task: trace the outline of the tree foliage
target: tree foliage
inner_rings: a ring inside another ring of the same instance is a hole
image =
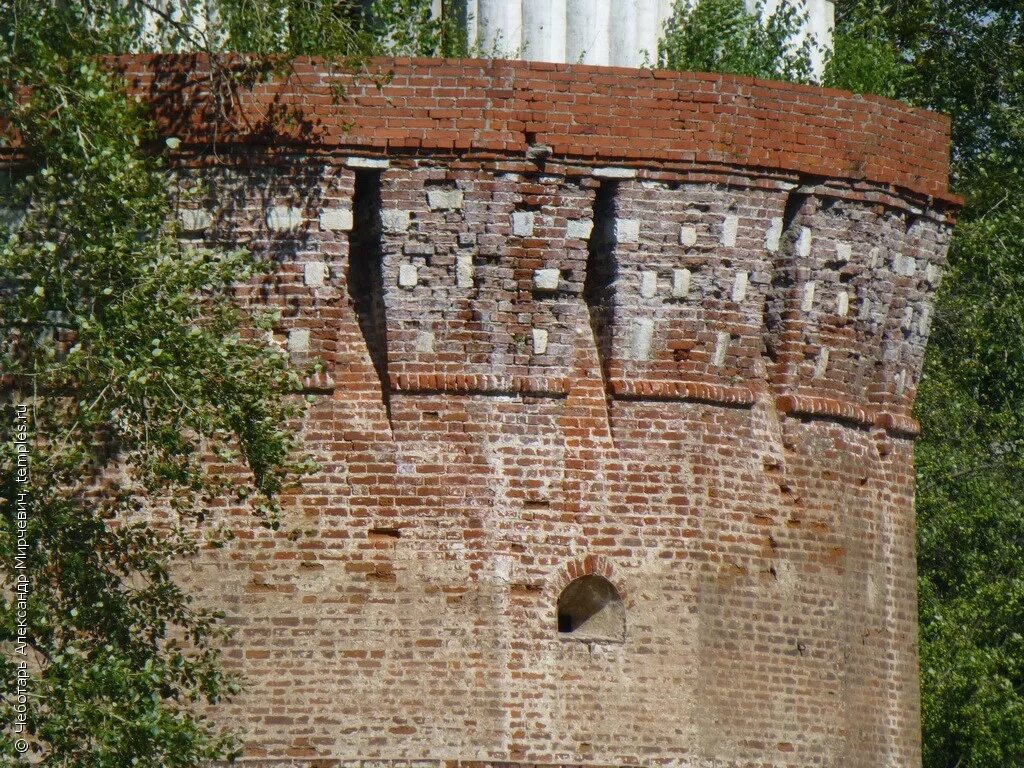
[[[0,763],[16,764],[15,691],[17,496],[27,486],[30,674],[26,711],[29,743],[42,766],[194,766],[237,750],[233,736],[203,718],[203,707],[233,693],[240,682],[222,669],[217,649],[224,632],[216,614],[202,609],[173,581],[173,566],[211,536],[202,523],[209,500],[227,493],[273,524],[279,492],[307,469],[287,428],[299,375],[276,347],[261,340],[274,319],[244,310],[234,288],[269,267],[249,252],[209,252],[182,246],[173,222],[169,177],[146,114],[95,57],[106,53],[181,49],[245,53],[258,64],[295,54],[320,54],[349,67],[371,53],[471,55],[458,18],[431,19],[428,0],[376,0],[370,9],[342,0],[222,0],[211,18],[200,0],[185,0],[172,15],[156,0],[0,0],[0,120],[6,138],[24,146],[23,173],[0,181],[0,701]],[[1022,8],[1004,0],[854,0],[839,4],[835,48],[825,73],[825,84],[903,99],[953,116],[955,186],[967,199],[939,301],[919,397],[918,498],[925,762],[928,768],[986,768],[1024,763],[1024,604],[1024,277],[1024,65]],[[660,66],[809,81],[810,45],[793,45],[800,12],[747,13],[741,0],[699,0],[694,7],[678,2],[657,56]],[[25,487],[15,483],[14,407],[29,402],[32,479]],[[219,470],[233,461],[249,467],[245,483]],[[141,522],[159,509],[173,512],[159,530]]]
[[[223,2],[218,17],[203,16],[204,2],[181,3],[172,16],[160,2],[1,0],[0,10],[0,114],[6,143],[18,140],[21,174],[4,176],[0,241],[0,658],[0,761],[11,765],[22,760],[22,738],[39,765],[108,768],[127,766],[190,766],[235,753],[233,735],[207,721],[202,709],[237,691],[238,681],[221,667],[218,649],[224,631],[217,614],[199,607],[173,580],[173,565],[211,537],[202,524],[210,500],[226,497],[247,505],[273,526],[280,492],[307,469],[286,424],[298,413],[290,396],[302,380],[279,348],[263,340],[274,319],[244,310],[235,288],[270,266],[246,251],[211,252],[184,246],[175,227],[168,174],[146,113],[97,55],[148,50],[242,51],[258,62],[276,54],[316,53],[339,59],[380,51],[366,31],[387,35],[386,3],[377,2],[377,16],[367,17],[351,4],[312,0]],[[30,405],[28,444],[32,478],[16,483],[15,410],[19,402]],[[15,579],[27,576],[26,655],[18,652],[19,631]],[[27,528],[19,549],[16,510],[20,492],[27,492]],[[414,43],[422,47],[440,46],[443,30],[430,27]],[[27,660],[27,697],[17,696],[18,663]],[[250,470],[242,482],[223,468],[241,464]]]
[[[930,768],[991,768],[1024,764],[1024,239],[1024,7],[1002,0],[852,0],[837,4],[837,24],[823,79],[825,85],[899,99],[952,116],[954,190],[967,200],[951,245],[947,273],[940,291],[917,406],[924,431],[917,447],[922,693],[925,767]],[[793,31],[782,24],[766,49],[763,37],[751,36],[757,21],[743,16],[742,2],[703,0],[692,10],[677,7],[659,62],[675,69],[706,69],[790,80],[806,79],[780,64],[779,42]]]
[[[917,449],[922,696],[925,764],[927,768],[988,768],[1024,764],[1024,260],[1024,16],[1019,3],[996,0],[859,0],[839,6],[836,52],[825,75],[830,84],[891,96],[952,115],[954,189],[967,199],[949,252],[949,263],[938,300],[916,409],[924,430]]]
[[[753,12],[748,12],[743,0],[700,0],[692,4],[686,0],[677,0],[658,46],[658,65],[663,68],[680,71],[709,71],[799,82],[810,82],[812,74],[810,40],[797,41],[799,31],[806,15],[800,7],[783,3],[772,13],[765,16],[763,0]]]
[[[243,54],[249,73],[287,68],[290,56],[309,53],[350,69],[371,54],[466,54],[465,37],[457,18],[430,19],[430,0],[376,0],[371,4],[333,0],[219,0],[212,14],[204,0],[76,0],[0,0],[0,142],[20,146],[18,172],[0,178],[0,560],[0,764],[20,763],[26,744],[37,765],[97,768],[194,766],[237,753],[235,735],[205,718],[206,709],[237,691],[240,681],[223,669],[218,651],[225,634],[220,615],[199,606],[173,579],[175,563],[218,539],[203,521],[213,499],[245,504],[267,525],[276,525],[280,493],[309,469],[287,424],[299,413],[295,398],[302,376],[267,336],[276,319],[246,309],[236,291],[272,265],[245,251],[213,252],[187,246],[179,239],[172,202],[176,190],[144,106],[128,95],[121,79],[97,57],[127,52],[200,51],[209,55],[218,77],[233,78],[225,54]],[[16,482],[19,442],[14,426],[19,402],[31,407],[27,443],[32,473],[28,483]],[[30,591],[21,628],[17,587],[26,576]],[[24,531],[18,528],[18,498],[27,499]],[[26,678],[18,689],[18,664],[27,661]]]

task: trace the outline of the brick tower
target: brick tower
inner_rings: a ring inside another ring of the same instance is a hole
[[[546,63],[419,60],[377,61],[385,85],[330,74],[314,61],[298,61],[293,78],[243,94],[236,119],[215,125],[202,103],[202,59],[134,58],[123,61],[136,87],[153,98],[162,130],[183,138],[175,159],[178,173],[206,181],[209,197],[182,205],[182,226],[197,243],[248,245],[277,260],[278,269],[251,296],[283,312],[277,336],[297,360],[319,357],[327,369],[308,385],[311,404],[301,430],[322,469],[289,499],[281,531],[268,531],[224,507],[239,538],[198,558],[186,574],[206,600],[226,610],[237,633],[227,657],[251,682],[242,697],[214,714],[247,733],[247,766],[434,768],[495,765],[914,768],[919,762],[913,487],[913,398],[956,201],[948,192],[948,120],[888,100],[745,78]],[[258,121],[270,108],[298,113],[269,142]],[[329,95],[339,76],[350,98],[335,106]]]

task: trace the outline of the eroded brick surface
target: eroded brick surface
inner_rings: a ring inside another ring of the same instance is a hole
[[[864,767],[919,765],[911,407],[950,228],[945,122],[890,102],[738,79],[566,67],[402,61],[377,102],[368,88],[348,108],[356,133],[274,150],[238,143],[212,158],[186,151],[175,159],[182,180],[203,179],[208,197],[183,203],[184,236],[201,243],[246,245],[276,260],[274,273],[244,294],[282,312],[275,338],[298,358],[323,360],[302,435],[322,469],[288,499],[281,531],[263,530],[241,511],[221,509],[239,537],[223,548],[202,553],[184,574],[205,601],[224,609],[237,633],[226,654],[250,687],[213,715],[246,731],[248,764],[262,768],[481,768],[500,765]],[[558,630],[556,603],[569,581],[590,573],[609,579],[625,603],[625,638],[581,642]],[[703,133],[680,124],[649,125],[645,113],[672,109],[693,121],[719,106],[721,121]],[[552,149],[527,160],[527,137]],[[877,144],[842,124],[889,136]],[[324,105],[318,113],[327,126],[337,115]],[[581,149],[587,125],[596,141]]]

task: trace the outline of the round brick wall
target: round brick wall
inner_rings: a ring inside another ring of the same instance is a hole
[[[239,539],[196,560],[186,574],[205,600],[226,610],[237,632],[227,657],[251,682],[244,696],[213,714],[248,733],[248,764],[277,766],[496,764],[912,767],[919,764],[913,492],[913,398],[957,199],[948,194],[948,121],[881,98],[725,76],[507,62],[379,60],[359,79],[301,59],[290,79],[239,92],[224,110],[210,102],[203,59],[119,59],[137,91],[153,102],[162,134],[183,139],[172,163],[183,181],[204,180],[206,197],[181,202],[184,236],[199,243],[250,246],[277,260],[277,270],[246,295],[283,311],[277,338],[298,360],[320,357],[326,372],[308,383],[312,404],[301,428],[322,469],[288,500],[282,531],[269,532],[226,508]],[[558,597],[575,579],[599,575],[573,612],[616,611],[599,632],[559,631]],[[335,104],[331,88],[342,84],[347,98]]]

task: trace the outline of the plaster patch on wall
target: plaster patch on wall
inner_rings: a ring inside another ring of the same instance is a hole
[[[512,235],[519,237],[528,237],[533,235],[534,231],[534,212],[530,211],[517,211],[512,213],[511,217],[512,223]]]
[[[691,273],[689,269],[673,269],[672,298],[684,298],[688,296],[690,291],[691,277]]]
[[[463,205],[463,192],[460,190],[429,190],[427,193],[428,204],[431,210],[454,210],[461,209]]]
[[[398,285],[404,288],[414,288],[418,283],[418,270],[416,266],[411,264],[402,264],[399,266]]]
[[[730,343],[730,334],[726,332],[718,332],[716,336],[716,342],[713,357],[713,364],[719,368],[724,365],[727,355]]]
[[[652,298],[656,295],[657,289],[657,273],[649,270],[643,270],[640,275],[640,285],[639,289],[641,297],[646,298]]]
[[[744,301],[747,295],[748,279],[748,274],[745,270],[736,273],[733,284],[731,297],[733,302],[740,303]]]
[[[387,158],[365,157],[352,156],[346,160],[346,166],[350,168],[385,170],[390,167],[390,162]]]
[[[211,214],[207,211],[203,209],[184,209],[179,211],[179,220],[183,231],[188,232],[195,232],[204,230],[210,227],[212,220]],[[0,213],[0,224],[6,223],[3,213],[10,209],[3,209]]]
[[[801,227],[797,243],[797,249],[798,255],[802,258],[806,258],[810,256],[812,247],[812,239],[813,237],[811,229],[805,226],[806,227]]]
[[[269,208],[266,215],[266,222],[269,229],[276,231],[288,231],[296,229],[302,223],[303,217],[302,209],[294,206],[276,205]]]
[[[290,354],[295,355],[299,355],[308,352],[310,348],[310,331],[307,329],[294,329],[288,332],[287,344],[287,348]]]
[[[535,270],[533,274],[533,285],[536,290],[543,291],[557,291],[559,287],[560,277],[560,270],[556,268],[545,268]]]
[[[773,253],[779,251],[783,229],[783,219],[780,217],[771,218],[771,223],[766,233],[765,244],[767,250]]]
[[[608,179],[628,179],[637,177],[637,170],[633,168],[615,167],[600,167],[594,169],[592,173],[593,177]]]
[[[434,351],[435,336],[433,332],[427,331],[421,331],[417,334],[415,346],[415,351],[421,353],[433,353]]]
[[[620,243],[637,243],[639,239],[639,232],[640,224],[638,219],[616,219],[614,227],[615,237],[616,241]]]
[[[632,354],[634,360],[644,360],[648,359],[652,345],[654,328],[654,320],[647,318],[640,318],[636,323],[634,330],[631,348]]]
[[[737,216],[731,215],[725,218],[722,224],[721,239],[721,244],[725,247],[734,247],[737,241],[738,227],[739,220]]]
[[[819,379],[823,378],[827,370],[829,359],[829,350],[826,348],[822,348],[819,353],[816,362],[812,378]]]
[[[532,338],[533,353],[538,355],[545,354],[548,347],[548,330],[534,328],[531,330]]]
[[[321,261],[314,261],[304,263],[304,282],[309,287],[322,287],[325,283],[328,272],[326,263]]]
[[[466,254],[459,254],[456,260],[456,283],[458,288],[472,288],[474,285],[474,271],[473,256]]]
[[[809,312],[813,309],[815,292],[815,281],[808,281],[804,286],[801,307],[802,311]]]
[[[847,291],[841,290],[837,297],[837,305],[836,312],[841,317],[846,317],[849,310],[849,295]]]
[[[320,214],[319,219],[321,228],[328,231],[350,231],[353,225],[353,214],[351,208],[329,208],[323,210]]]
[[[567,226],[566,235],[567,239],[587,240],[590,236],[593,228],[593,221],[590,219],[579,219],[577,220],[571,220],[567,222]]]
[[[397,209],[386,209],[381,211],[380,215],[382,228],[385,232],[394,234],[406,232],[410,224],[410,211]]]

